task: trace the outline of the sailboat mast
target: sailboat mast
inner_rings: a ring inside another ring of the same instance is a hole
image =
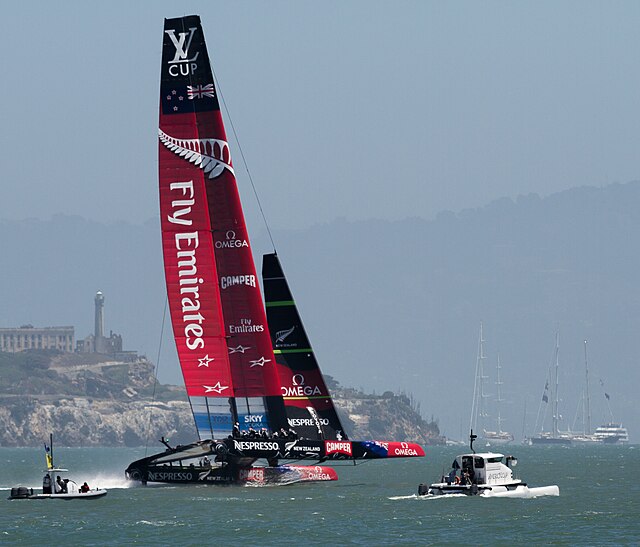
[[[590,404],[589,381],[589,374],[587,356],[587,340],[585,340],[584,343],[585,374],[585,382],[586,404],[586,410],[587,428],[584,434],[591,435],[591,415]]]
[[[501,387],[502,383],[500,377],[500,372],[501,368],[500,361],[500,355],[498,352],[497,356],[496,377],[496,383],[497,397],[496,401],[497,411],[497,431],[499,434],[502,430],[501,425],[502,422],[500,410],[500,403],[502,402],[501,395]]]
[[[559,334],[557,331],[556,336],[555,359],[555,389],[554,394],[552,415],[553,421],[553,436],[557,438],[559,433],[558,426],[558,398],[559,376]]]
[[[480,326],[476,367],[474,381],[474,387],[469,430],[478,429],[478,417],[483,415],[482,404],[482,400],[484,396],[483,381],[483,370],[484,350],[483,325],[481,321]]]

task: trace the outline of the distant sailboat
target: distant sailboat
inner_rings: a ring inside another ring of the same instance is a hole
[[[501,380],[500,371],[501,369],[500,356],[499,353],[497,357],[496,376],[496,388],[497,392],[496,403],[496,408],[497,414],[496,423],[497,427],[495,431],[483,430],[483,437],[489,444],[498,445],[504,445],[513,441],[514,437],[512,433],[502,430],[502,424],[504,420],[501,416],[501,407],[500,403],[504,401],[501,396],[501,387],[503,383]]]
[[[581,407],[582,423],[582,432],[572,434],[571,438],[573,443],[580,444],[591,444],[602,443],[602,439],[591,433],[591,403],[589,387],[589,372],[587,356],[587,342],[585,339],[584,344],[585,383],[585,385],[579,405],[578,412]],[[574,430],[577,419],[577,413],[574,422]]]
[[[502,445],[513,441],[513,434],[502,430],[502,424],[503,420],[500,413],[500,403],[503,401],[501,397],[501,384],[500,373],[501,367],[499,355],[498,354],[496,373],[496,382],[497,394],[496,401],[497,419],[496,430],[493,431],[485,429],[489,419],[488,402],[490,396],[485,393],[485,383],[488,378],[485,374],[485,367],[484,362],[486,358],[484,350],[484,345],[485,341],[483,331],[483,325],[481,321],[480,327],[474,384],[474,391],[470,423],[470,430],[478,430],[482,429],[481,442],[492,444]]]
[[[487,414],[486,410],[488,395],[485,394],[485,382],[488,378],[484,372],[484,362],[486,359],[484,352],[484,345],[485,341],[483,331],[483,324],[481,321],[480,326],[474,380],[474,387],[472,403],[469,430],[473,430],[478,431],[484,424],[486,420]]]
[[[540,433],[528,439],[528,444],[537,445],[571,445],[571,436],[568,432],[559,432],[559,420],[560,422],[558,393],[559,381],[559,334],[556,332],[556,342],[555,346],[553,371],[549,370],[550,376],[553,375],[554,379],[552,394],[552,431],[543,431],[544,419],[543,415]],[[549,378],[547,378],[540,406],[544,403],[545,407],[545,415],[549,399],[549,391],[550,387]],[[539,419],[540,414],[540,407],[537,414]],[[536,419],[536,430],[538,425],[538,419]]]

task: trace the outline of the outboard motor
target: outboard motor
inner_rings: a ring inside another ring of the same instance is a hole
[[[33,489],[22,486],[17,487],[12,487],[10,497],[9,499],[26,499],[33,495]]]
[[[429,486],[429,485],[420,483],[418,487],[418,495],[421,496],[426,495],[428,494]]]

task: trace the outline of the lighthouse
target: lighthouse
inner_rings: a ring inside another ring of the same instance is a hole
[[[94,333],[95,353],[107,353],[107,342],[104,337],[104,296],[102,292],[98,291],[94,299],[95,305],[95,324]]]

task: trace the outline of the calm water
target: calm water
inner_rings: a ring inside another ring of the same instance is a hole
[[[543,544],[568,545],[638,545],[640,536],[640,447],[605,447],[575,448],[514,446],[504,452],[518,456],[517,475],[533,486],[559,484],[561,496],[533,499],[415,498],[418,483],[436,480],[460,450],[453,448],[427,448],[427,458],[407,460],[370,462],[360,466],[338,466],[339,482],[275,487],[126,487],[122,472],[129,462],[144,455],[144,449],[56,449],[56,464],[70,468],[70,478],[110,490],[105,498],[85,502],[53,500],[29,501],[0,500],[0,544],[97,545],[207,545],[217,543],[257,545],[272,544],[455,545],[478,544],[484,545]],[[8,488],[20,484],[39,488],[44,455],[39,449],[0,449],[0,494],[8,496]]]

